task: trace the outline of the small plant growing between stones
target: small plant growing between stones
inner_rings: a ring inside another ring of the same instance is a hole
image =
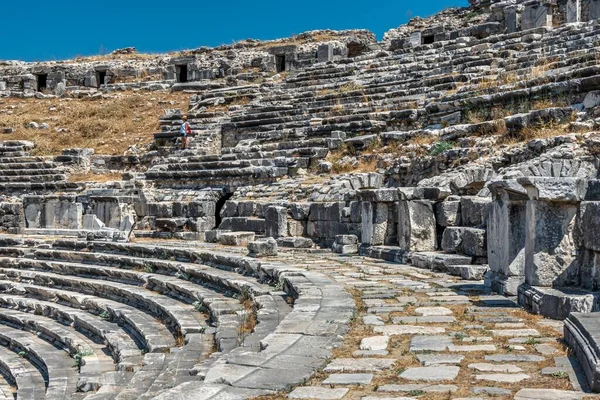
[[[436,156],[443,153],[443,152],[453,148],[453,147],[452,143],[444,141],[437,143],[431,147],[430,151],[430,155],[432,156]]]
[[[191,279],[191,275],[186,273],[184,273],[180,271],[178,271],[175,275],[178,279],[187,280],[185,281],[190,281]]]
[[[531,337],[526,341],[527,346],[528,345],[535,345],[540,344],[540,342],[537,338]]]
[[[565,371],[556,371],[551,374],[552,377],[564,379],[569,377],[569,374]]]
[[[24,358],[28,358],[28,352],[24,351],[20,351],[17,353],[19,357]]]
[[[200,301],[196,301],[192,303],[192,305],[196,311],[201,312],[203,312],[205,309],[203,305]]]
[[[73,355],[73,359],[72,366],[73,368],[77,368],[79,370],[84,363],[84,357],[90,356],[94,354],[92,350],[87,350],[85,351],[79,351]]]
[[[107,311],[103,311],[103,312],[99,314],[100,318],[107,320],[109,320],[111,317],[110,313]]]
[[[412,390],[407,393],[410,396],[420,396],[425,394],[426,393],[422,390]]]

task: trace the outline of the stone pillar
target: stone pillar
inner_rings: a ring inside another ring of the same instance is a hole
[[[588,9],[589,20],[591,20],[600,19],[600,0],[589,0]]]
[[[399,245],[402,250],[409,251],[434,251],[436,248],[436,222],[432,202],[424,200],[401,200],[398,204],[398,233]]]
[[[317,52],[317,62],[325,62],[332,61],[333,59],[333,46],[329,44],[323,44],[318,47]]]
[[[275,238],[283,237],[287,236],[287,207],[272,206],[268,206],[265,211],[265,236]]]
[[[361,221],[362,226],[361,235],[361,243],[368,245],[373,245],[373,203],[366,201],[361,201]]]
[[[409,38],[409,42],[412,48],[413,47],[417,47],[421,45],[422,43],[421,31],[416,31],[411,34]]]
[[[514,33],[519,31],[521,23],[521,16],[519,8],[516,6],[509,6],[504,9],[504,13],[505,25],[508,33]]]
[[[576,23],[581,21],[581,0],[567,0],[566,7],[566,23]]]
[[[532,1],[527,3],[526,3],[522,17],[521,26],[523,31],[536,28],[545,27],[552,27],[552,4],[546,4],[536,1]]]
[[[579,178],[550,178],[526,177],[517,180],[526,189],[530,200],[527,202],[525,258],[525,273],[526,283],[531,286],[550,287],[570,286],[577,283],[579,271],[576,256],[576,248],[573,235],[580,201],[584,199],[587,188],[587,180]]]
[[[492,290],[501,294],[512,296],[518,294],[518,287],[525,282],[525,253],[526,231],[526,205],[528,197],[524,189],[514,180],[493,181],[488,185],[494,200],[491,204],[487,226],[488,258],[490,270],[487,283],[491,286]]]
[[[388,244],[389,237],[394,230],[390,229],[390,225],[394,219],[390,212],[394,209],[394,205],[398,198],[398,190],[394,188],[390,189],[365,189],[360,192],[361,203],[362,229],[361,242],[370,245],[381,245]]]

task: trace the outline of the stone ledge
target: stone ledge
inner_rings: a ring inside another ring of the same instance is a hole
[[[600,310],[600,293],[595,293],[577,289],[565,288],[557,288],[535,287],[524,284],[519,287],[518,294],[519,304],[529,311],[550,318],[560,320],[564,320],[573,312],[579,312],[588,313]]]
[[[571,313],[565,322],[564,331],[565,341],[573,350],[584,371],[591,389],[596,392],[600,391],[600,313]]]

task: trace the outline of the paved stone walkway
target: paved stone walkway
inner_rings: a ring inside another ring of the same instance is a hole
[[[297,399],[464,399],[564,399],[600,398],[596,395],[585,395],[584,379],[578,365],[574,364],[562,342],[562,322],[547,320],[530,314],[519,308],[512,300],[485,292],[483,282],[462,281],[448,275],[372,259],[321,254],[279,254],[291,265],[323,272],[345,285],[356,299],[358,309],[352,328],[343,347],[334,350],[334,357],[324,371],[317,374],[303,387],[296,388],[286,397]],[[286,398],[282,395],[270,398]]]

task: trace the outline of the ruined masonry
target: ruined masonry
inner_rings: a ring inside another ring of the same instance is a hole
[[[0,97],[89,99],[117,92],[184,91],[189,94],[189,109],[165,109],[151,145],[139,151],[110,156],[96,155],[93,149],[67,149],[55,156],[37,156],[35,142],[10,139],[11,128],[0,124],[0,272],[0,399],[244,399],[262,396],[267,399],[599,399],[600,387],[600,70],[600,0],[472,0],[469,8],[447,10],[388,31],[381,42],[365,30],[307,32],[292,38],[263,42],[249,39],[236,44],[140,58],[132,48],[94,59],[33,63],[0,61]],[[72,182],[72,175],[116,173],[123,179],[107,182]],[[189,149],[182,150],[178,132],[185,114],[195,134]]]

